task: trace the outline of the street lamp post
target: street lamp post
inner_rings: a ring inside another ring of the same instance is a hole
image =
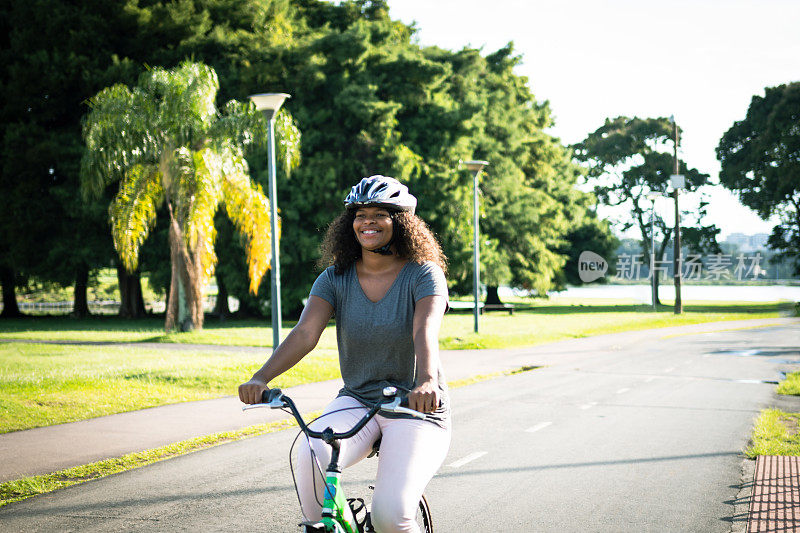
[[[479,250],[479,220],[478,197],[478,177],[482,169],[489,164],[487,161],[475,160],[461,162],[462,166],[473,173],[473,230],[474,235],[473,244],[474,248],[473,257],[474,274],[473,279],[474,303],[474,332],[478,334],[479,326],[479,281],[480,283],[479,270],[480,253]]]
[[[249,97],[268,122],[268,165],[271,237],[271,318],[273,334],[273,351],[277,348],[280,342],[281,316],[280,272],[277,203],[275,141],[274,133],[275,117],[283,103],[290,95],[283,93],[264,93],[252,95]]]
[[[673,115],[671,118],[674,128],[674,162],[675,174],[670,177],[673,193],[675,214],[674,241],[674,265],[673,263],[675,293],[674,314],[681,314],[683,310],[681,295],[681,268],[682,270],[681,251],[680,215],[679,208],[679,190],[685,186],[685,178],[679,172],[678,146],[679,140],[678,127]]]

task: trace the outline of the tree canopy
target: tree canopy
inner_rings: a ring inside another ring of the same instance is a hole
[[[118,184],[106,185],[103,198],[83,215],[77,193],[82,146],[80,116],[89,110],[83,103],[104,88],[120,83],[131,87],[147,64],[154,70],[175,68],[188,59],[212,67],[220,79],[215,105],[261,92],[288,92],[293,97],[285,104],[303,131],[302,164],[291,174],[278,169],[278,204],[283,227],[281,255],[284,310],[296,313],[317,272],[315,266],[322,231],[341,208],[345,193],[360,177],[375,173],[391,174],[407,183],[420,200],[419,212],[438,236],[449,258],[453,291],[470,290],[472,183],[469,173],[458,169],[459,159],[488,159],[491,163],[481,182],[482,273],[487,284],[508,284],[544,292],[569,280],[563,269],[576,250],[575,243],[590,238],[608,243],[609,230],[592,212],[593,197],[574,188],[581,171],[561,142],[543,131],[551,124],[549,102],[536,100],[526,79],[514,72],[520,61],[511,44],[487,55],[470,47],[455,51],[418,45],[413,28],[390,18],[385,0],[330,2],[315,0],[200,0],[192,2],[147,2],[124,0],[76,5],[50,0],[35,0],[8,8],[9,35],[0,52],[21,75],[3,78],[3,91],[13,96],[4,103],[2,188],[19,203],[22,216],[26,197],[36,194],[48,201],[34,207],[70,223],[54,231],[47,216],[25,219],[1,218],[0,226],[30,236],[29,242],[67,243],[77,224],[104,230],[79,245],[89,248],[80,257],[85,270],[110,265],[112,250],[100,206],[116,195]],[[253,296],[245,262],[247,244],[224,217],[216,216],[219,290],[229,290],[249,312],[262,313],[266,289]],[[169,259],[154,250],[168,241],[169,217],[162,209],[146,243],[140,247],[139,268],[165,290],[173,284]],[[18,249],[2,275],[53,276],[28,244],[0,243]],[[265,154],[254,144],[242,152],[253,184],[266,184]],[[65,185],[55,200],[50,168]],[[22,169],[32,178],[23,184],[13,177]],[[71,27],[70,39],[60,39],[62,27]],[[32,84],[34,101],[25,92],[26,80]],[[48,72],[39,79],[30,74],[37,69]],[[69,255],[70,246],[50,246]]]
[[[0,187],[5,203],[0,215],[0,269],[3,273],[4,314],[9,314],[9,301],[16,285],[23,286],[33,279],[67,285],[87,278],[91,269],[111,263],[113,250],[105,225],[105,201],[86,203],[77,195],[79,162],[82,154],[81,117],[86,111],[83,101],[105,86],[118,81],[125,82],[135,79],[135,65],[125,58],[128,54],[126,37],[137,22],[125,8],[127,1],[117,0],[68,3],[49,0],[32,0],[28,2],[3,2],[0,6],[0,59],[4,67],[0,71],[0,144]]]
[[[607,119],[604,125],[588,135],[583,142],[575,145],[575,158],[586,166],[588,179],[600,203],[610,206],[624,206],[630,209],[631,217],[624,216],[617,221],[620,229],[624,232],[634,225],[639,228],[645,240],[649,240],[649,219],[646,215],[650,208],[649,194],[667,195],[670,186],[669,177],[674,174],[673,137],[673,125],[668,118],[639,118],[618,117],[614,119]],[[686,176],[686,189],[692,192],[708,182],[708,175],[688,166],[680,160],[681,173]],[[664,238],[668,240],[670,229],[659,216],[657,223]],[[691,219],[696,222],[705,212],[692,213]]]
[[[660,241],[656,254],[657,259],[662,257],[674,231],[674,226],[670,224],[656,211],[651,211],[654,195],[667,195],[670,187],[669,177],[674,173],[674,125],[670,118],[658,118],[619,117],[612,119],[607,119],[603,125],[593,132],[581,143],[575,145],[575,158],[586,166],[588,182],[592,186],[599,203],[609,206],[624,207],[624,213],[615,221],[620,233],[636,226],[641,236],[641,249],[647,257],[650,253],[651,229],[651,215],[654,216],[654,227],[657,234],[656,241]],[[682,231],[683,242],[692,249],[717,251],[716,236],[720,231],[713,225],[706,226],[701,222],[706,213],[707,199],[701,198],[698,209],[683,209],[681,213],[681,226],[692,231]],[[708,175],[679,160],[681,172],[685,177],[687,191],[692,192],[708,182]]]
[[[752,99],[745,118],[736,122],[723,136],[717,148],[717,157],[721,163],[720,184],[737,193],[742,203],[754,210],[765,220],[777,214],[781,222],[774,228],[769,240],[770,247],[781,252],[782,257],[793,259],[795,272],[800,274],[800,81],[773,87],[766,88],[764,96],[755,95]]]

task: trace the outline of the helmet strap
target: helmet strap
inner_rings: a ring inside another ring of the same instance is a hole
[[[388,256],[393,255],[391,248],[392,244],[395,242],[396,236],[396,228],[393,228],[393,233],[391,238],[389,242],[385,245],[375,249],[369,250],[371,252],[377,253],[381,255]],[[390,214],[393,224],[395,220],[394,213]]]
[[[393,241],[393,238],[392,241],[381,247],[376,249],[370,250],[369,251],[383,255],[388,256],[394,254],[391,250],[391,246]]]

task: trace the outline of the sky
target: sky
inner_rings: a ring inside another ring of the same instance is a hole
[[[457,50],[466,46],[481,48],[486,55],[513,41],[517,53],[524,59],[516,72],[529,78],[529,85],[537,100],[549,100],[556,124],[548,131],[568,145],[582,140],[611,116],[668,117],[673,115],[683,131],[680,155],[688,165],[710,175],[712,183],[718,182],[719,165],[714,152],[722,136],[736,121],[744,118],[753,95],[763,95],[764,88],[800,80],[800,0],[679,0],[656,2],[649,0],[491,0],[389,0],[391,17],[417,26],[419,43]],[[723,239],[731,233],[769,233],[776,221],[763,221],[722,186],[704,187],[711,200],[704,223],[718,225]],[[655,207],[667,217],[672,205],[661,199]],[[698,199],[689,192],[682,207]]]

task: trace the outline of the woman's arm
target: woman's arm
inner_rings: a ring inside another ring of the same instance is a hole
[[[248,404],[260,403],[262,392],[267,389],[268,383],[294,366],[317,345],[322,332],[333,314],[333,306],[321,297],[310,296],[298,322],[286,338],[278,347],[267,361],[252,377],[249,381],[240,385],[238,390],[241,401]]]
[[[420,299],[416,303],[413,321],[413,339],[416,357],[417,375],[417,386],[409,394],[409,408],[422,412],[433,412],[439,406],[440,394],[438,383],[439,352],[438,345],[438,337],[441,324],[446,308],[446,300],[443,296],[432,295]]]

